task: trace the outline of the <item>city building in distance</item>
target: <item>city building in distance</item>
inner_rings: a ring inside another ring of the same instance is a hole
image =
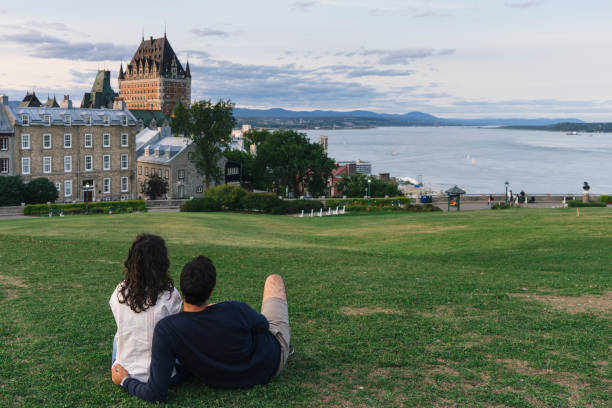
[[[120,97],[125,101],[128,108],[138,117],[137,111],[162,111],[164,115],[170,116],[175,106],[179,103],[189,106],[191,95],[191,75],[188,61],[184,68],[171,46],[165,34],[164,37],[155,39],[151,37],[147,40],[143,38],[131,61],[126,67],[125,72],[121,63],[118,79]]]

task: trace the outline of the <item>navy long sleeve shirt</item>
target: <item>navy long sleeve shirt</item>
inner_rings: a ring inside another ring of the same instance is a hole
[[[265,383],[270,380],[277,370],[280,359],[280,346],[277,340],[269,331],[269,323],[265,317],[242,302],[231,301],[212,305],[200,312],[184,312],[166,317],[158,322],[154,330],[149,381],[144,383],[132,378],[127,378],[123,383],[123,388],[129,393],[147,401],[165,401],[175,360],[178,359],[182,365],[179,376],[185,371],[198,377],[210,386],[222,388],[241,388]]]

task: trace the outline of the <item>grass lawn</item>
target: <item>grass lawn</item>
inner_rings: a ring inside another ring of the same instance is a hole
[[[242,300],[259,310],[264,279],[269,273],[280,273],[286,280],[295,353],[282,376],[266,385],[244,390],[215,390],[193,380],[170,391],[169,402],[174,406],[213,407],[319,407],[476,406],[519,407],[612,407],[612,275],[611,270],[612,212],[605,208],[583,208],[578,218],[574,209],[484,211],[457,213],[422,213],[359,215],[303,219],[283,216],[165,213],[82,216],[0,220],[0,407],[139,407],[150,406],[129,395],[110,381],[110,355],[115,326],[107,301],[122,276],[122,263],[137,232],[161,234],[167,242],[177,287],[181,266],[195,255],[205,254],[214,260],[219,274],[212,301]]]

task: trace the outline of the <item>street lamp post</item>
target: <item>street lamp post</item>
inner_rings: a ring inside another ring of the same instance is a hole
[[[88,214],[89,193],[93,187],[89,185],[89,182],[87,182],[84,187],[84,192],[85,210],[85,214]]]
[[[372,179],[368,178],[368,206],[370,206],[370,190],[371,180]]]
[[[505,181],[505,202],[507,205],[508,201],[508,192],[509,182],[507,181]]]

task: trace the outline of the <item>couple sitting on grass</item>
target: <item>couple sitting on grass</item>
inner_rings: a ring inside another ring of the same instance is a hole
[[[266,383],[282,371],[290,354],[290,333],[287,302],[283,280],[278,274],[269,276],[264,285],[261,315],[243,302],[232,301],[210,304],[208,302],[216,282],[216,270],[211,260],[203,256],[198,256],[184,266],[180,278],[180,288],[184,297],[183,311],[181,312],[181,298],[168,272],[170,264],[164,240],[156,235],[142,234],[134,240],[125,263],[125,278],[117,287],[109,302],[117,325],[113,346],[112,380],[131,394],[148,401],[165,401],[169,387],[177,384],[190,375],[194,375],[210,386],[224,388],[240,388]]]

